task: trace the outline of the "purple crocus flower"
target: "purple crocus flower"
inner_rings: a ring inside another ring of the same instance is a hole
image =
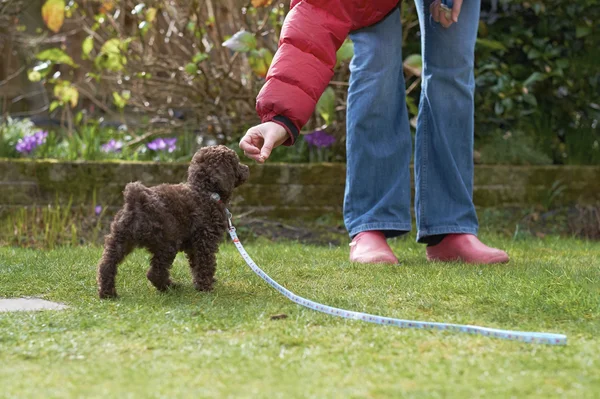
[[[95,208],[95,213],[97,216],[101,214],[102,210],[102,206],[101,205],[97,205]]]
[[[176,150],[176,146],[177,138],[158,138],[153,141],[147,144],[148,149],[155,151],[160,151],[167,150],[170,154]]]
[[[39,131],[35,133],[35,134],[23,137],[24,138],[18,140],[16,147],[17,152],[25,154],[29,154],[37,147],[41,145],[45,142],[46,138],[48,135],[48,131]]]
[[[319,148],[327,148],[332,146],[335,141],[335,137],[321,130],[317,130],[312,133],[305,136],[304,135],[305,139],[309,146],[313,146]]]
[[[109,142],[101,146],[102,151],[106,153],[116,152],[120,152],[123,146],[123,144],[121,141],[117,141],[113,139],[112,138]]]

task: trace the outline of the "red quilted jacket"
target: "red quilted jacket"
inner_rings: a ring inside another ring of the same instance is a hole
[[[294,144],[300,130],[307,122],[314,111],[317,102],[333,76],[333,69],[336,63],[336,52],[351,31],[372,25],[380,21],[398,6],[400,0],[292,0],[291,9],[284,23],[279,43],[279,47],[268,72],[265,84],[258,95],[256,108],[262,122],[273,121],[285,127],[291,137],[284,145]]]

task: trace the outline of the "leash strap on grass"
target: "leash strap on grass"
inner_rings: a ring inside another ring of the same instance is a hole
[[[402,328],[433,329],[473,334],[509,340],[514,340],[529,343],[556,345],[566,345],[567,339],[566,335],[547,333],[513,331],[475,326],[433,322],[412,321],[379,316],[336,308],[321,304],[296,295],[279,284],[258,267],[245,250],[237,236],[235,227],[231,223],[231,217],[229,223],[229,233],[236,247],[247,264],[257,275],[290,300],[302,306],[327,314],[354,320],[360,320],[376,324],[391,325]]]

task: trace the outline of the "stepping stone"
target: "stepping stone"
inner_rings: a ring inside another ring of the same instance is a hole
[[[68,308],[66,305],[37,298],[8,298],[6,299],[0,299],[0,312],[32,311],[45,310],[62,310]]]

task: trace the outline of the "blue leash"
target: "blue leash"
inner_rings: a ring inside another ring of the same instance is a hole
[[[295,294],[279,284],[258,267],[245,250],[237,236],[235,227],[231,224],[231,215],[227,209],[229,220],[229,234],[234,244],[247,264],[257,275],[290,300],[302,306],[334,316],[384,325],[391,325],[402,328],[412,328],[448,331],[473,334],[502,339],[531,343],[553,345],[567,345],[567,335],[548,333],[513,331],[475,326],[446,323],[404,320],[335,308],[306,299]]]

